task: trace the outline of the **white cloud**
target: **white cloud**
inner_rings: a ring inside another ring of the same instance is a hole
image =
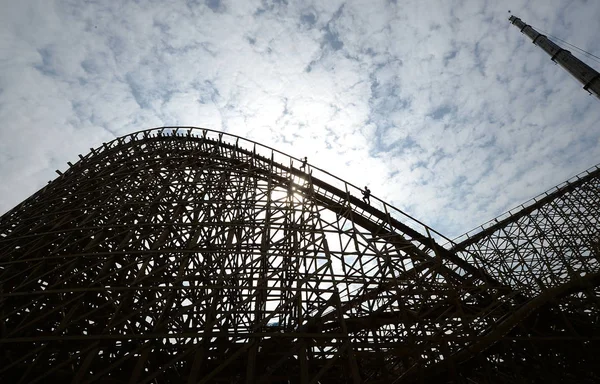
[[[214,0],[210,2],[176,1],[165,3],[83,3],[75,1],[12,2],[0,16],[0,177],[0,212],[4,212],[52,179],[54,170],[117,135],[161,125],[196,125],[235,133],[299,156],[309,155],[309,161],[360,186],[369,183],[376,194],[448,234],[457,235],[598,162],[600,133],[598,101],[587,95],[576,82],[507,21],[508,9],[532,24],[594,52],[600,6],[592,2],[555,0],[538,3],[521,0],[498,3],[479,1],[364,1],[297,3],[280,1],[240,2]]]

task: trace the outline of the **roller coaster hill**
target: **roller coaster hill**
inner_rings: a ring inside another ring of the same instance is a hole
[[[48,380],[81,383],[461,383],[600,382],[599,259],[600,170],[596,166],[453,241],[398,209],[371,195],[371,205],[361,199],[361,189],[322,170],[258,143],[207,129],[184,127],[164,127],[128,134],[92,150],[43,188],[0,218],[0,382],[37,383]]]

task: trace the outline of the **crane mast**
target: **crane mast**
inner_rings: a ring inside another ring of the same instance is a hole
[[[550,56],[553,61],[561,66],[583,84],[583,88],[600,99],[600,75],[597,71],[590,67],[574,56],[568,51],[562,48],[549,39],[544,35],[539,33],[532,27],[524,22],[519,18],[513,15],[508,19],[512,24],[519,28],[521,32],[529,37],[535,45],[541,48]]]

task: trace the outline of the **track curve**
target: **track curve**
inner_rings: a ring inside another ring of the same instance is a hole
[[[449,249],[439,244],[448,239],[407,214],[373,197],[380,210],[357,199],[360,189],[309,164],[307,173],[294,166],[299,160],[252,141],[206,129],[187,127],[163,127],[125,135],[94,149],[49,184],[0,218],[0,319],[4,325],[1,336],[0,378],[35,383],[47,378],[66,379],[76,382],[372,382],[410,382],[424,378],[489,381],[502,368],[511,380],[519,372],[504,365],[510,352],[506,341],[529,337],[521,366],[541,361],[528,331],[555,337],[558,331],[570,343],[583,332],[595,332],[588,319],[598,311],[594,300],[597,281],[593,274],[532,295],[487,269],[473,249]],[[558,322],[547,317],[565,305],[588,310],[583,318],[572,310]],[[546,351],[563,367],[562,355],[551,348]],[[580,350],[595,348],[584,343]],[[577,351],[574,343],[567,351]]]

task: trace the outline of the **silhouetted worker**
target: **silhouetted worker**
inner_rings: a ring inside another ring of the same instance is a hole
[[[304,157],[303,161],[302,159],[302,163],[300,167],[301,170],[304,170],[307,164],[307,157]]]
[[[371,192],[367,186],[365,186],[365,190],[363,192],[362,190],[363,197],[363,201],[368,204],[370,205],[370,194]]]

